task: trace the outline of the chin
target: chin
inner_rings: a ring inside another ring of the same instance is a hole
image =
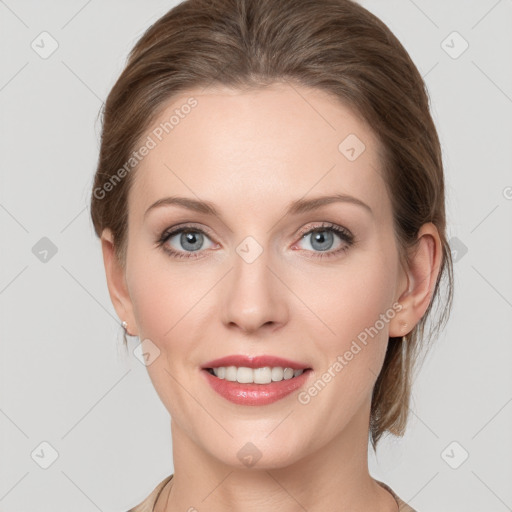
[[[227,466],[239,469],[258,470],[267,470],[283,468],[298,462],[305,454],[300,449],[305,446],[305,440],[301,441],[291,437],[288,430],[279,435],[275,432],[268,436],[266,432],[258,436],[253,434],[245,436],[239,434],[223,443],[218,443],[211,445],[212,437],[206,437],[206,449],[216,459]]]

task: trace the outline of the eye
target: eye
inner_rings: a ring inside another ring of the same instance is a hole
[[[165,231],[157,242],[157,245],[162,247],[165,251],[174,257],[179,258],[193,258],[198,256],[194,253],[202,252],[201,249],[204,249],[205,242],[210,240],[210,249],[213,244],[205,232],[201,229],[190,226],[185,226],[169,231]]]
[[[346,228],[329,223],[325,223],[321,225],[300,233],[301,239],[298,243],[306,242],[305,250],[314,254],[310,257],[322,258],[336,256],[341,253],[346,252],[354,243],[354,237]],[[173,258],[196,258],[201,257],[202,249],[206,249],[211,248],[215,245],[204,230],[194,226],[187,225],[167,230],[163,233],[157,241],[157,246],[160,247]]]
[[[301,235],[301,242],[306,242],[306,250],[316,252],[313,257],[326,257],[335,256],[342,252],[346,252],[354,242],[354,236],[346,229],[333,224],[324,224],[309,230]],[[338,237],[338,242],[335,241]]]

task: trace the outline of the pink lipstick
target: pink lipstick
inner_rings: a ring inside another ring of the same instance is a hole
[[[226,399],[238,405],[267,405],[283,398],[302,387],[309,378],[311,369],[307,364],[274,356],[261,355],[252,357],[241,355],[233,355],[206,362],[202,367],[202,373],[213,390]]]

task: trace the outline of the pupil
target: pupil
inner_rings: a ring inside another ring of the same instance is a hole
[[[322,251],[328,250],[332,244],[332,239],[333,235],[331,232],[329,237],[324,234],[329,232],[325,230],[321,231],[319,231],[315,233],[313,238],[314,240],[313,247],[316,242],[320,245],[315,249]]]
[[[182,247],[193,251],[194,250],[200,249],[202,244],[201,239],[202,235],[192,232],[183,232],[181,238]]]

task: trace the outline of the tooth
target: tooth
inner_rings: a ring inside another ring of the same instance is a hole
[[[252,368],[244,367],[239,367],[237,371],[236,380],[240,383],[253,383],[254,381],[253,369]]]
[[[271,382],[272,380],[271,368],[269,367],[262,367],[264,368],[260,368],[254,369],[254,383],[261,384],[267,384]]]
[[[226,367],[225,379],[233,382],[237,380],[237,367],[233,366],[228,366],[230,367]]]
[[[294,372],[293,369],[289,368],[285,368],[284,371],[284,375],[283,375],[285,380],[289,380],[290,379],[294,376]]]
[[[222,367],[212,368],[213,374],[219,378],[234,382],[244,383],[267,384],[273,382],[278,382],[284,380],[288,380],[294,377],[300,376],[304,371],[303,369],[295,370],[291,368],[275,367],[262,367],[253,369],[248,367],[242,367],[230,366],[228,367]]]
[[[283,380],[283,369],[280,367],[273,367],[271,371],[271,377],[272,381],[279,381]]]

